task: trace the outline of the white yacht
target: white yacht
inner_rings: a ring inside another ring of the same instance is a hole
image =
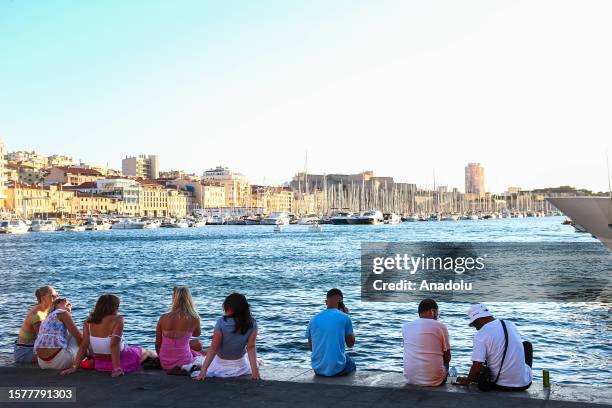
[[[262,219],[261,224],[266,225],[288,225],[290,220],[289,221],[289,216],[287,212],[273,212],[267,217]]]
[[[263,217],[261,214],[256,214],[256,215],[245,218],[245,225],[258,225],[260,224]]]
[[[145,228],[146,222],[136,220],[127,218],[128,219],[123,219],[118,222],[117,222],[112,225],[112,229],[141,229]]]
[[[315,215],[307,215],[307,216],[300,218],[297,223],[300,225],[309,225],[318,224],[319,220],[319,218]]]
[[[348,220],[353,214],[350,212],[345,211],[341,211],[332,216],[330,220],[332,224],[337,225],[344,225],[349,224]]]
[[[186,220],[182,219],[178,219],[164,225],[164,227],[169,228],[187,228],[190,226],[189,225]]]
[[[82,232],[86,231],[86,226],[82,224],[65,224],[63,228],[65,232]]]
[[[406,222],[416,222],[420,219],[419,218],[418,216],[414,214],[409,214],[405,219]]]
[[[85,226],[86,230],[90,230],[94,231],[101,230],[107,230],[111,229],[111,223],[106,219],[97,219],[92,217],[87,219]]]
[[[362,212],[360,213],[353,213],[351,216],[347,217],[347,223],[351,225],[361,224],[361,218],[363,214]]]
[[[0,222],[0,233],[11,234],[22,234],[27,233],[30,227],[23,221],[18,219],[12,220],[4,220]]]
[[[446,221],[458,221],[459,219],[459,215],[457,214],[448,214],[445,218]]]
[[[547,198],[547,200],[575,222],[575,224],[580,226],[602,242],[605,245],[612,250],[612,197],[559,197],[555,198]]]
[[[207,224],[210,225],[223,225],[225,222],[226,221],[224,217],[220,215],[214,214],[216,215],[209,216],[206,221]]]
[[[376,225],[384,222],[384,218],[382,212],[378,210],[369,210],[371,211],[366,211],[361,214],[358,218],[358,224]]]
[[[141,221],[145,223],[145,224],[143,228],[146,229],[153,229],[158,228],[160,227],[162,223],[161,220],[157,219],[144,219]]]
[[[202,218],[196,218],[189,223],[189,227],[202,227],[206,225],[206,219]]]
[[[398,214],[394,213],[390,213],[388,214],[384,214],[384,223],[387,224],[397,224],[401,223],[401,218]]]
[[[57,231],[59,227],[57,223],[53,220],[48,220],[34,219],[36,220],[32,220],[31,227],[31,231],[34,232],[53,232]]]

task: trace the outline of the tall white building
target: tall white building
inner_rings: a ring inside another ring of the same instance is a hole
[[[6,198],[6,187],[5,185],[6,181],[5,166],[6,162],[5,158],[6,152],[4,143],[2,139],[0,139],[0,213],[4,208],[4,201]]]
[[[159,156],[155,155],[138,155],[140,156],[128,157],[122,160],[122,172],[124,176],[133,176],[145,179],[157,179],[159,176]]]

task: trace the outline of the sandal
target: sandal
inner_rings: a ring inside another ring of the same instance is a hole
[[[113,378],[114,378],[125,375],[125,373],[123,369],[122,368],[112,369],[112,374],[111,374]]]

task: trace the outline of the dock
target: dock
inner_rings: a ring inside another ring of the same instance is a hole
[[[264,366],[261,370],[262,381],[254,381],[249,378],[193,380],[187,376],[172,376],[160,370],[141,371],[112,379],[110,375],[85,369],[68,376],[61,376],[58,371],[42,370],[35,367],[2,366],[0,370],[0,383],[2,387],[37,388],[74,387],[76,391],[76,402],[53,403],[53,406],[80,407],[189,407],[310,407],[427,407],[494,407],[498,408],[515,407],[599,407],[608,406],[612,400],[612,389],[604,386],[588,386],[554,385],[545,389],[539,384],[533,384],[529,390],[521,392],[481,392],[474,386],[467,387],[448,384],[440,387],[422,387],[406,385],[401,373],[393,372],[359,370],[351,376],[332,378],[316,377],[310,369],[275,366]],[[3,406],[25,407],[31,404],[17,403],[0,403]]]

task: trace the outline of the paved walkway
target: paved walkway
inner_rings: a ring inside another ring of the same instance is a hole
[[[611,387],[554,386],[549,391],[535,385],[527,392],[505,393],[482,393],[474,387],[449,386],[434,388],[424,388],[404,385],[401,374],[375,371],[359,371],[354,375],[342,378],[322,378],[313,376],[311,370],[267,366],[262,369],[262,381],[253,381],[244,378],[234,379],[213,379],[197,382],[182,376],[170,376],[158,370],[134,373],[115,379],[106,374],[83,370],[64,378],[54,371],[47,371],[31,367],[0,367],[0,386],[5,387],[76,387],[76,403],[53,404],[53,406],[122,407],[144,406],[149,407],[233,407],[237,406],[252,407],[362,407],[366,408],[393,407],[493,407],[497,408],[514,407],[587,407],[604,406],[612,401]],[[10,404],[0,403],[0,405],[22,407],[32,405],[20,403]]]

